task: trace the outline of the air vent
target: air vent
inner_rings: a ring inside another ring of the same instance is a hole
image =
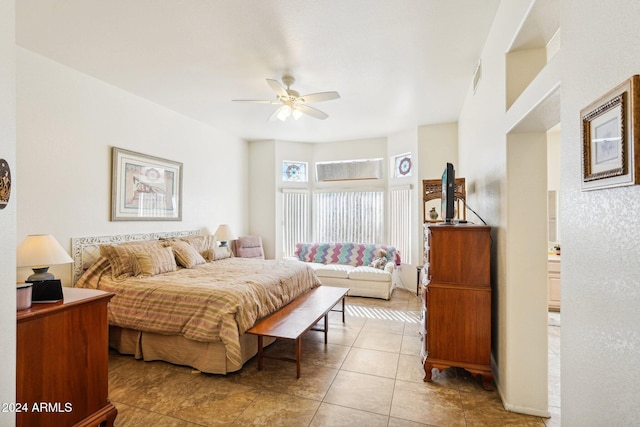
[[[475,93],[481,79],[482,73],[482,67],[481,62],[479,62],[474,74],[473,79],[473,92]]]
[[[373,159],[371,160],[360,160],[332,162],[322,162],[316,163],[317,177],[319,182],[332,181],[359,180],[374,179],[382,179],[382,159]]]

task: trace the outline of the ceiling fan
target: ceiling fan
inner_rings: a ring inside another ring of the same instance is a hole
[[[278,119],[284,122],[290,115],[296,120],[300,118],[302,114],[306,114],[312,117],[323,120],[327,118],[327,114],[306,104],[336,99],[341,96],[335,91],[315,93],[301,96],[298,92],[289,87],[295,83],[294,77],[290,75],[283,75],[282,80],[286,88],[278,81],[273,79],[266,79],[267,83],[276,93],[277,99],[272,101],[266,100],[232,100],[238,102],[244,102],[265,103],[277,105],[281,106],[273,112],[269,119],[271,121]]]

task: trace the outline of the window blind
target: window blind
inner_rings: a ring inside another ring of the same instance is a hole
[[[409,263],[411,259],[411,187],[407,186],[405,187],[392,188],[390,191],[390,210],[389,214],[390,230],[390,244],[398,249],[404,261]]]
[[[283,190],[283,256],[294,256],[295,248],[296,243],[311,242],[310,229],[310,196],[308,191]]]

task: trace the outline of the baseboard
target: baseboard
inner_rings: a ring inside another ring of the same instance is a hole
[[[550,412],[547,409],[546,411],[534,409],[533,408],[521,407],[515,405],[511,405],[507,403],[506,404],[503,398],[503,406],[507,411],[514,412],[522,414],[535,416],[545,418],[550,418],[551,416]],[[502,395],[501,398],[502,400]]]
[[[510,412],[514,412],[522,414],[535,416],[545,418],[549,418],[552,416],[548,410],[543,410],[526,407],[522,407],[517,405],[513,405],[506,401],[501,385],[500,378],[496,373],[499,372],[497,365],[494,358],[492,353],[491,362],[492,370],[494,374],[494,379],[498,393],[504,408]]]

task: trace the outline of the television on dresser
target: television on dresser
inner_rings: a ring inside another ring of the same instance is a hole
[[[451,223],[455,216],[455,209],[454,205],[455,195],[455,170],[452,163],[447,163],[442,175],[441,218],[447,223]]]

